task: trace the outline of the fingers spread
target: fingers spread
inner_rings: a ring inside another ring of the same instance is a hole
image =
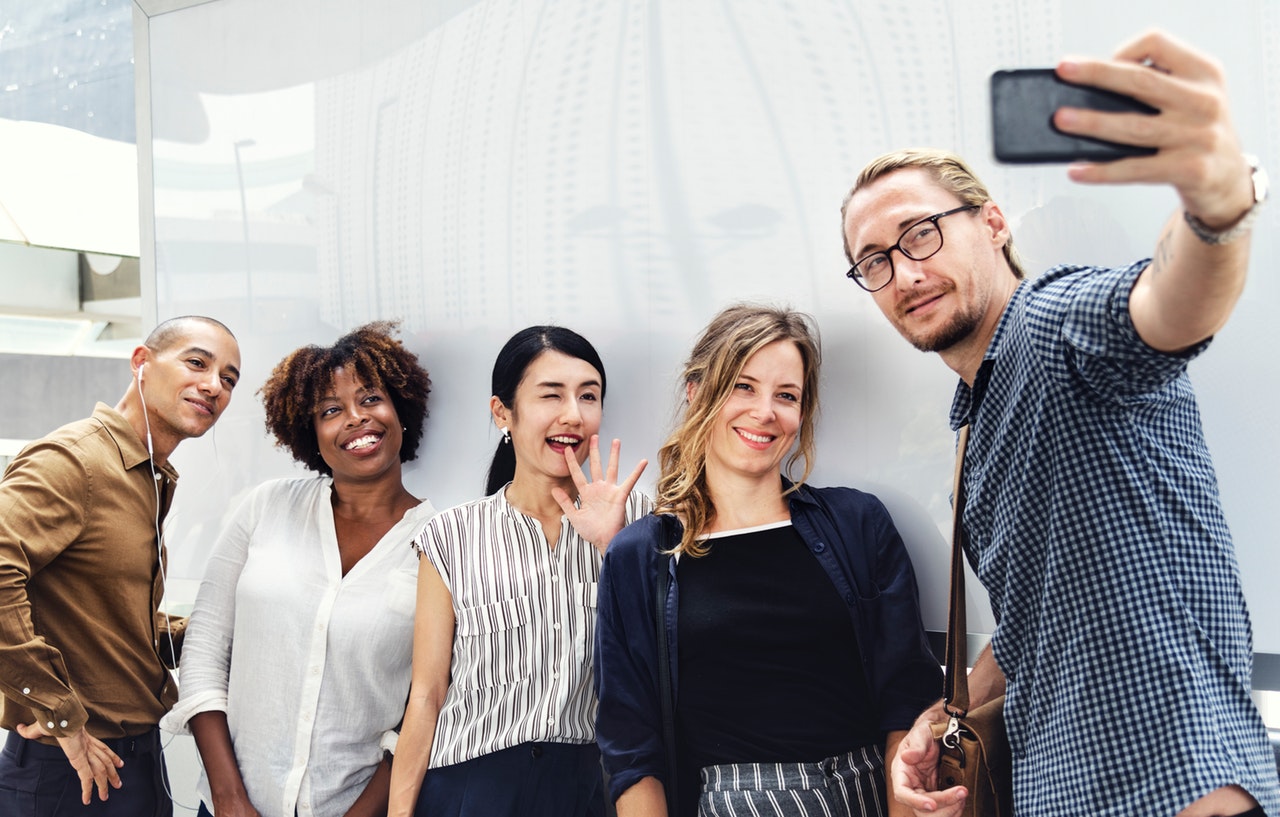
[[[611,445],[610,457],[606,473],[606,480],[611,483],[616,483],[618,470],[618,462],[620,455],[620,439],[614,438]]]
[[[568,493],[558,486],[554,486],[551,491],[552,495],[564,514],[572,516],[577,509],[573,500]]]
[[[641,475],[647,467],[648,462],[645,458],[639,461],[636,467],[621,486],[624,496],[630,494]]]
[[[588,482],[586,475],[577,459],[574,450],[569,446],[565,446],[563,453],[567,464],[569,475],[577,488],[581,490]]]

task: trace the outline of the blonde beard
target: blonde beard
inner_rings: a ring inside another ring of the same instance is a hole
[[[969,313],[955,314],[944,326],[926,335],[910,333],[900,326],[899,331],[908,342],[920,352],[944,352],[970,337],[980,326],[980,317]]]

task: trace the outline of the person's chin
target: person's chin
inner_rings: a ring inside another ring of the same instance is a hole
[[[900,332],[907,341],[919,351],[930,353],[940,353],[948,350],[968,337],[974,328],[971,322],[956,318],[941,327],[930,329],[913,329],[903,325],[898,326]]]
[[[550,456],[541,459],[539,467],[546,475],[557,479],[561,479],[569,476],[569,469],[563,458],[563,453],[553,451]]]
[[[196,418],[187,424],[186,431],[186,436],[190,438],[201,437],[211,429],[216,421],[218,415],[203,415]]]

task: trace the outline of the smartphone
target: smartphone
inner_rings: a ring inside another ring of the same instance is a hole
[[[1158,110],[1132,97],[1098,88],[1065,82],[1051,69],[996,70],[990,81],[994,154],[997,161],[1005,163],[1060,163],[1081,160],[1098,162],[1155,154],[1156,148],[1124,144],[1063,133],[1054,127],[1051,117],[1059,107],[1090,108],[1108,112],[1132,112],[1155,115]]]

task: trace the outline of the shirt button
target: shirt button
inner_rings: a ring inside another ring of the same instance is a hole
[[[554,671],[550,674],[553,679],[558,679],[559,675],[559,673]]]
[[[559,630],[561,625],[557,622],[552,624],[553,631],[554,630]]]
[[[157,473],[153,476],[156,481],[160,481],[162,479],[162,475],[161,473]]]
[[[51,721],[47,722],[46,727],[51,730],[55,728],[55,726],[54,722]]]
[[[29,687],[24,687],[22,691],[24,695],[29,695],[31,691]]]
[[[68,721],[64,720],[63,719],[60,723],[60,727],[64,729],[68,727]]]
[[[555,722],[554,718],[549,718],[546,723],[550,726],[554,726]]]
[[[845,600],[847,604],[852,605],[854,604],[854,598],[852,593],[845,593]]]
[[[825,543],[821,542],[818,542],[813,545],[813,552],[817,553],[821,553],[825,551],[826,547]]]
[[[559,578],[557,574],[553,574],[551,575],[551,579],[554,583],[554,581],[558,581],[558,577]]]

